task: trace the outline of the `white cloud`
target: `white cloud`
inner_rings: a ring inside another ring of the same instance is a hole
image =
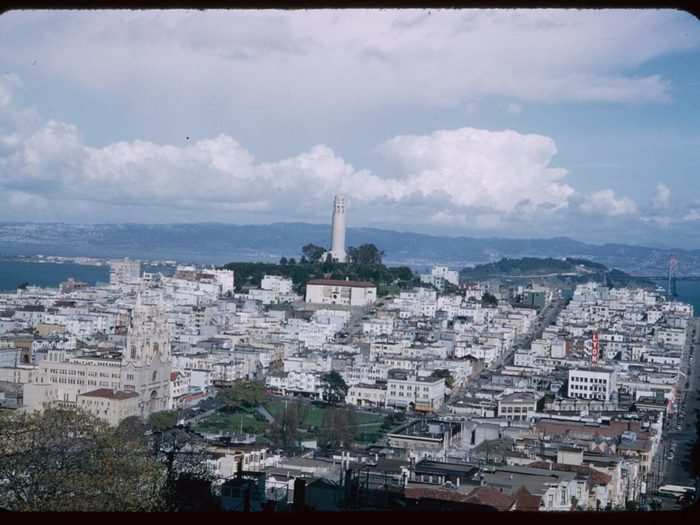
[[[529,205],[538,208],[558,209],[566,206],[568,199],[575,191],[561,180],[568,174],[564,169],[550,167],[550,163],[556,152],[556,145],[551,138],[538,135],[523,135],[511,130],[501,131],[491,131],[468,128],[437,131],[430,135],[420,136],[410,135],[398,136],[386,142],[380,149],[398,164],[404,175],[396,184],[395,195],[403,197],[414,194],[423,196],[438,195],[451,206],[465,208],[485,208],[507,213],[515,212],[519,207]]]
[[[672,11],[612,10],[360,10],[320,11],[179,11],[12,12],[0,17],[0,60],[18,67],[40,57],[37,67],[48,76],[79,84],[104,96],[130,97],[129,104],[146,110],[164,96],[184,114],[198,115],[202,100],[215,100],[221,111],[236,116],[256,108],[270,118],[374,110],[394,105],[456,106],[491,95],[541,102],[571,101],[654,102],[669,100],[670,83],[657,74],[638,75],[634,68],[665,54],[698,46],[700,38],[695,19],[685,13]]]
[[[629,215],[637,215],[639,211],[635,202],[631,199],[627,197],[617,197],[614,191],[609,189],[598,191],[593,193],[582,201],[579,207],[584,212],[590,214],[597,214],[614,217]]]
[[[566,207],[575,190],[563,182],[568,172],[550,165],[557,151],[554,141],[546,136],[469,128],[437,131],[429,135],[401,135],[384,142],[379,148],[397,168],[393,176],[384,176],[354,167],[325,145],[317,145],[304,152],[278,161],[261,161],[232,137],[225,134],[179,146],[137,140],[94,147],[86,145],[75,125],[52,120],[37,124],[29,120],[0,134],[5,153],[0,152],[0,187],[12,197],[5,200],[8,207],[19,211],[35,197],[69,221],[72,212],[100,213],[100,207],[123,208],[125,217],[133,218],[132,208],[150,209],[149,218],[164,213],[186,213],[201,220],[236,220],[230,213],[257,215],[262,220],[326,219],[327,205],[334,193],[344,192],[359,215],[374,216],[381,209],[387,214],[428,224],[451,222],[453,226],[471,223],[488,228],[497,228],[504,216],[548,214]],[[14,107],[9,110],[20,114],[23,109]]]
[[[671,203],[671,191],[666,185],[662,183],[658,183],[656,187],[655,193],[652,199],[652,208],[657,210],[661,210],[668,209]]]

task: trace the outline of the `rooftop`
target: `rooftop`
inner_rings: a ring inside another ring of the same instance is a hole
[[[313,279],[309,281],[308,280],[307,285],[339,286],[362,288],[376,288],[375,284],[370,282],[364,281],[337,280],[335,279]]]
[[[134,392],[119,391],[107,388],[103,388],[80,394],[80,395],[88,397],[93,397],[109,399],[117,400],[121,400],[138,397],[138,393]]]

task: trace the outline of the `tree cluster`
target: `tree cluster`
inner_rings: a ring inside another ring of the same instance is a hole
[[[240,380],[233,383],[231,387],[219,391],[217,395],[217,399],[224,403],[224,406],[228,411],[247,410],[254,408],[261,404],[265,398],[265,388],[263,384],[255,381]]]
[[[378,295],[384,295],[413,287],[421,281],[407,266],[387,268],[382,261],[384,253],[372,244],[364,244],[358,247],[348,247],[348,262],[344,263],[335,262],[323,257],[326,252],[325,248],[312,244],[307,244],[302,249],[302,257],[298,262],[293,259],[281,258],[280,264],[262,263],[229,263],[223,267],[234,271],[236,276],[236,289],[240,291],[247,287],[259,287],[265,274],[284,276],[291,279],[296,293],[303,294],[306,283],[312,279],[326,278],[344,280],[370,281],[378,285]]]
[[[448,388],[452,388],[454,384],[454,379],[450,371],[446,369],[438,369],[433,371],[430,377],[436,379],[441,379],[439,378],[445,379],[445,384]]]
[[[324,400],[331,404],[335,404],[344,401],[348,391],[348,386],[340,373],[335,370],[330,371],[321,376],[322,395]]]
[[[147,511],[164,509],[163,489],[167,475],[166,468],[148,450],[140,434],[126,427],[113,429],[100,420],[85,412],[65,409],[49,409],[39,415],[22,413],[0,418],[0,478],[2,485],[0,492],[0,508],[17,511]]]
[[[482,295],[481,304],[484,306],[490,307],[498,305],[498,301],[496,297],[488,292],[486,292]]]
[[[210,486],[213,479],[208,460],[212,456],[197,436],[184,429],[171,427],[171,413],[149,418],[148,424],[138,417],[125,418],[115,429],[89,413],[76,408],[51,408],[39,413],[18,413],[0,418],[0,509],[15,511],[142,511],[216,510],[214,498],[192,498],[189,489],[183,491],[183,482]]]

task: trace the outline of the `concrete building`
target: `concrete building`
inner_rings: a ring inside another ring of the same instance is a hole
[[[140,416],[139,395],[135,392],[128,392],[109,389],[99,389],[77,395],[77,406],[84,410],[105,421],[112,426],[117,426],[119,422],[128,417],[135,416]]]
[[[321,279],[311,280],[307,283],[305,300],[307,303],[320,304],[327,304],[360,307],[375,303],[377,296],[377,289],[375,284],[369,282],[359,281]]]
[[[532,419],[540,406],[540,401],[544,396],[533,392],[516,392],[502,396],[498,401],[498,413],[499,417],[504,417],[508,420],[513,421],[527,421]]]
[[[455,286],[459,286],[459,273],[456,271],[452,271],[446,266],[436,265],[431,268],[431,273],[427,274],[421,274],[420,278],[422,282],[432,285],[439,289],[443,289],[446,282],[447,282]]]
[[[446,390],[444,378],[419,377],[402,370],[391,370],[387,378],[386,407],[408,409],[423,412],[431,412],[439,409],[443,405]]]
[[[140,261],[136,261],[126,258],[122,260],[110,261],[110,284],[114,285],[125,284],[137,284],[141,275],[141,265]]]
[[[568,397],[573,397],[585,399],[594,399],[607,401],[611,400],[613,393],[617,393],[616,376],[614,371],[597,368],[588,368],[584,369],[576,369],[568,371]]]
[[[137,394],[138,415],[145,417],[154,412],[168,409],[170,405],[170,383],[171,365],[170,342],[163,313],[158,306],[143,304],[139,296],[131,317],[124,351],[92,351],[73,356],[61,350],[49,351],[46,359],[39,363],[35,381],[25,385],[24,403],[28,410],[39,411],[52,405],[71,406],[87,403],[87,399],[80,398],[81,394],[98,390],[133,392]],[[122,407],[133,402],[111,399],[110,417],[121,413]]]

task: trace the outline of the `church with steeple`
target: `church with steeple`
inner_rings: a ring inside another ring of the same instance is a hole
[[[24,409],[31,411],[39,411],[52,406],[79,407],[114,425],[127,417],[140,416],[146,419],[150,414],[171,408],[171,348],[167,322],[162,308],[157,301],[153,304],[146,304],[139,293],[134,307],[130,312],[126,343],[124,349],[86,350],[76,355],[62,350],[49,351],[48,357],[39,363],[35,382],[25,385],[24,398]]]
[[[135,307],[131,313],[127,335],[126,347],[122,356],[121,377],[122,389],[127,392],[136,392],[139,396],[140,415],[145,417],[154,412],[168,409],[170,404],[171,349],[166,320],[160,307],[143,303],[139,294]]]

